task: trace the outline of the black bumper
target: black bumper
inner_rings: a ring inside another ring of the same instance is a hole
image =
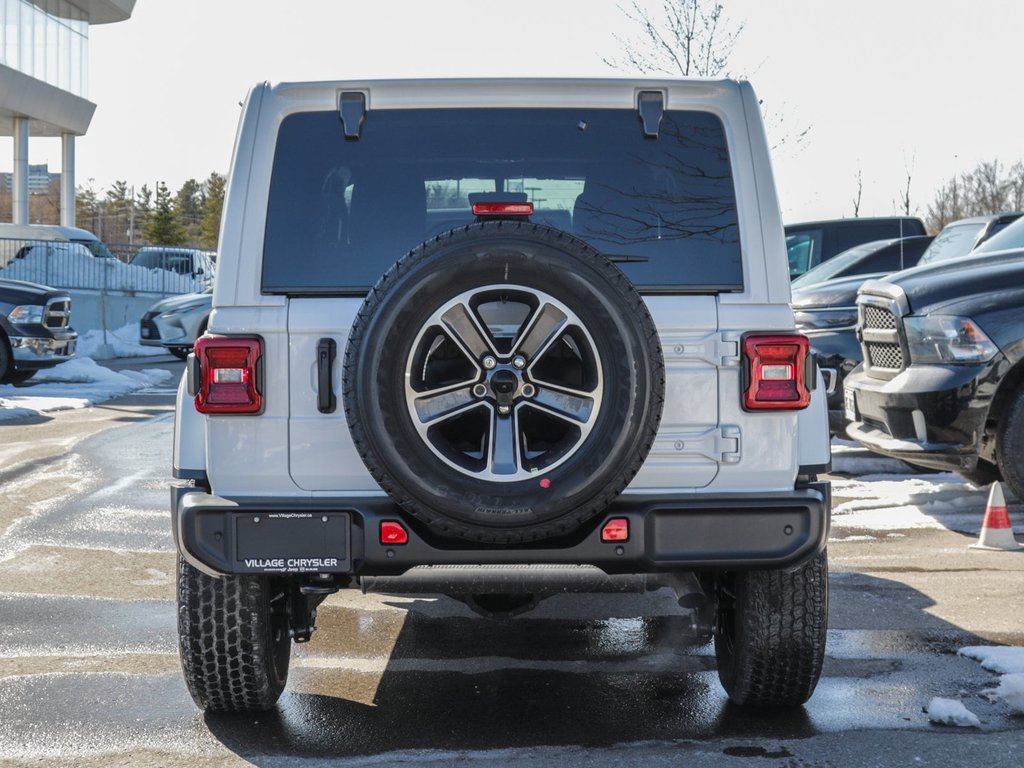
[[[176,547],[191,564],[209,573],[345,573],[360,576],[399,575],[420,565],[594,565],[609,574],[637,574],[687,571],[790,567],[798,565],[824,548],[828,533],[831,502],[829,483],[819,481],[786,493],[621,498],[569,540],[517,546],[492,547],[432,539],[387,498],[341,499],[279,499],[231,501],[190,488],[172,487],[172,520]],[[599,529],[612,517],[629,520],[629,540],[619,542],[601,542]],[[381,521],[401,521],[410,536],[406,545],[382,544],[379,535]]]
[[[926,467],[969,474],[975,469],[988,415],[997,386],[1001,355],[997,360],[983,365],[911,366],[890,380],[876,379],[858,369],[846,378],[845,388],[855,401],[856,416],[845,429],[849,436],[872,451]]]

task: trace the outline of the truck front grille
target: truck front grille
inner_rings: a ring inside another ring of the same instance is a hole
[[[894,370],[902,370],[904,366],[902,350],[899,344],[868,343],[866,346],[869,358],[869,364],[873,367]]]
[[[71,309],[71,302],[70,298],[62,298],[58,299],[51,299],[47,304],[43,319],[44,326],[49,329],[58,330],[66,328],[70,326]]]
[[[880,307],[872,305],[866,305],[864,308],[864,320],[866,328],[893,329],[897,329],[897,320],[894,314],[890,310]]]

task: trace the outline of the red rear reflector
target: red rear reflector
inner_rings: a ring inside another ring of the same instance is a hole
[[[629,524],[627,519],[623,518],[613,518],[606,522],[601,531],[601,542],[618,542],[627,541],[629,537]]]
[[[743,339],[743,353],[746,376],[746,388],[744,392],[743,405],[746,410],[796,410],[806,408],[810,401],[810,393],[806,380],[809,345],[807,338],[798,334],[785,335],[747,336]]]
[[[408,543],[408,534],[404,527],[399,523],[395,521],[382,521],[380,525],[380,543],[383,545],[401,545]]]
[[[473,214],[477,216],[530,216],[534,213],[533,202],[519,203],[483,202],[477,202],[472,205]]]
[[[257,366],[262,354],[262,341],[256,338],[214,337],[205,336],[195,341],[194,352],[199,368],[199,390],[195,398],[195,408],[201,413],[230,414],[244,414],[261,412],[263,404],[257,381]]]

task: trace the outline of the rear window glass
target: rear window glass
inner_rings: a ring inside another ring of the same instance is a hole
[[[961,257],[967,255],[972,249],[985,224],[983,223],[970,223],[947,226],[937,235],[920,259],[918,265],[924,265]]]
[[[266,223],[262,285],[266,293],[364,293],[405,252],[426,239],[473,220],[468,195],[480,192],[525,193],[536,209],[531,219],[576,234],[617,263],[640,289],[706,291],[742,289],[742,276],[735,196],[725,135],[719,118],[704,112],[665,111],[657,140],[646,138],[635,110],[517,109],[369,110],[359,140],[345,140],[337,112],[300,113],[284,119],[278,135]]]

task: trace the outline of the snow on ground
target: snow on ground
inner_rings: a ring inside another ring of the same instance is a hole
[[[80,335],[77,343],[76,354],[80,357],[96,357],[104,343],[108,344],[113,350],[113,357],[119,358],[130,357],[158,356],[167,354],[167,350],[161,346],[144,346],[139,343],[139,323],[129,323],[116,330],[106,332],[106,342],[102,330],[92,329]]]
[[[967,727],[981,727],[980,719],[965,707],[961,701],[935,697],[930,702],[927,708],[928,719],[932,722],[940,724]]]
[[[972,646],[960,649],[957,654],[979,661],[984,669],[1002,674],[999,687],[982,692],[994,699],[1001,699],[1017,712],[1024,715],[1024,647],[986,646]]]
[[[988,646],[974,646],[962,648],[958,651],[959,655],[979,661],[984,669],[1001,674],[1024,673],[1024,648],[1020,647]]]
[[[159,369],[113,371],[98,364],[90,357],[77,357],[53,368],[39,372],[33,377],[31,386],[0,385],[0,422],[20,418],[38,413],[89,407],[97,403],[166,381],[172,376],[170,371]]]

